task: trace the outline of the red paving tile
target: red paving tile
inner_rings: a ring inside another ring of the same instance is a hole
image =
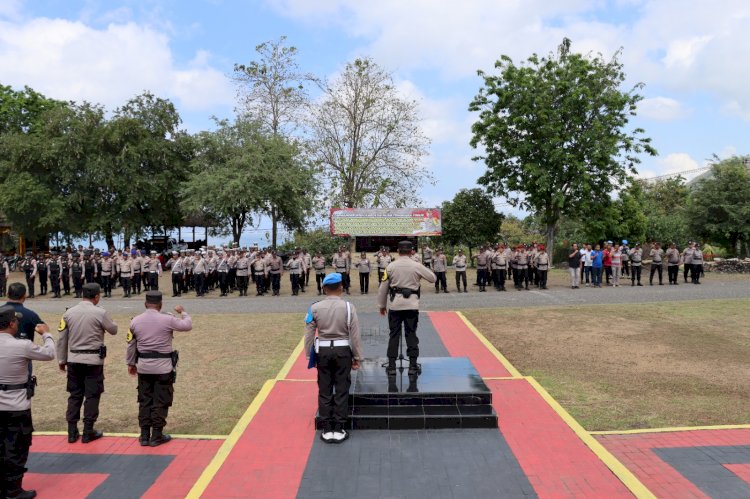
[[[474,366],[482,377],[510,377],[511,375],[498,359],[487,348],[455,312],[428,312],[428,315],[446,348],[452,357],[469,357]]]
[[[725,464],[724,466],[731,471],[740,478],[749,484],[750,484],[750,464]]]
[[[85,498],[97,487],[109,477],[105,474],[53,474],[27,473],[24,478],[24,488],[35,490],[43,497],[47,496],[63,499],[81,499]]]
[[[106,437],[89,444],[68,444],[65,436],[33,436],[32,453],[55,453],[117,455],[173,455],[174,459],[143,497],[163,498],[184,497],[214,456],[223,442],[222,440],[208,440],[176,439],[166,445],[154,448],[140,446],[136,438],[118,437]],[[37,473],[30,473],[25,483],[28,487],[35,488],[41,496],[54,497],[85,497],[108,476],[99,474],[85,474],[85,480],[71,479],[82,475],[49,475]]]
[[[272,497],[276,498],[295,497],[315,438],[314,417],[317,407],[317,392],[315,384],[307,383],[278,381],[204,493],[203,497]]]
[[[299,353],[290,371],[285,377],[285,379],[304,380],[317,380],[317,369],[307,369],[308,362],[303,351]]]
[[[611,435],[597,435],[596,438],[629,469],[658,497],[708,497],[693,484],[653,452],[654,448],[684,448],[708,446],[750,445],[750,429],[727,429],[723,430],[701,430],[655,433]],[[750,465],[724,465],[750,484]]]
[[[584,443],[525,379],[510,380],[485,380],[493,395],[493,404],[499,416],[499,427],[525,473],[531,478],[532,484],[539,497],[633,497],[630,492],[596,455]]]

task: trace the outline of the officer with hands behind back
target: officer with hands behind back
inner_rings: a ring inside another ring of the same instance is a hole
[[[153,289],[146,292],[145,306],[146,310],[131,321],[127,342],[126,360],[129,374],[138,378],[139,423],[141,430],[140,445],[155,447],[170,441],[172,437],[163,433],[169,409],[173,401],[178,353],[172,346],[174,331],[192,331],[192,319],[179,304],[174,309],[180,318],[161,312],[162,304],[162,292]]]
[[[390,335],[387,353],[388,361],[387,372],[390,376],[396,373],[396,364],[402,327],[404,327],[409,361],[409,374],[420,374],[421,370],[417,361],[419,354],[419,341],[416,333],[417,329],[419,313],[420,283],[422,278],[431,283],[436,283],[436,276],[429,268],[411,259],[412,243],[408,241],[401,241],[398,245],[399,257],[388,265],[382,279],[378,292],[378,305],[381,315],[385,316],[387,311],[388,316]]]
[[[318,385],[319,394],[318,399],[319,413],[325,424],[320,437],[325,443],[341,443],[349,437],[344,427],[348,417],[348,399],[351,382],[351,369],[358,370],[363,357],[358,316],[354,305],[341,299],[343,291],[343,279],[341,274],[333,273],[326,276],[323,281],[323,291],[327,298],[310,306],[305,321],[305,354],[309,358],[312,350],[317,353]]]
[[[98,306],[101,296],[101,287],[96,283],[87,283],[82,288],[83,300],[77,305],[67,310],[61,320],[58,330],[60,334],[57,350],[58,363],[61,371],[67,371],[67,390],[69,394],[66,416],[68,424],[68,443],[75,443],[80,435],[77,426],[80,416],[81,405],[83,405],[83,428],[82,443],[88,443],[103,437],[102,433],[94,430],[94,424],[98,418],[100,397],[104,390],[104,360],[106,356],[106,348],[104,344],[104,333],[117,334],[118,327],[103,308]]]
[[[3,435],[0,439],[0,497],[17,498],[32,498],[37,496],[34,490],[25,491],[22,485],[32,439],[33,426],[32,422],[31,405],[36,379],[30,376],[29,365],[30,360],[49,361],[55,359],[55,345],[52,335],[48,332],[36,331],[42,334],[44,344],[40,346],[27,339],[19,339],[15,337],[18,331],[20,315],[11,305],[3,305],[0,309],[0,431]]]

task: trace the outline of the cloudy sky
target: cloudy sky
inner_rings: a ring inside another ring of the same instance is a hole
[[[520,62],[534,52],[545,54],[555,49],[564,36],[573,39],[573,50],[611,55],[621,47],[629,84],[645,82],[644,96],[635,125],[645,128],[661,156],[645,159],[639,170],[646,177],[699,168],[713,155],[746,154],[750,132],[750,33],[750,3],[745,0],[463,0],[381,0],[374,2],[335,0],[0,0],[0,83],[17,87],[28,85],[52,97],[68,100],[89,100],[114,108],[144,89],[174,100],[189,131],[211,128],[210,116],[229,117],[233,113],[235,90],[227,77],[234,63],[252,60],[256,44],[285,35],[299,50],[302,69],[329,77],[356,56],[368,55],[393,72],[402,92],[421,101],[425,132],[432,138],[431,155],[426,161],[439,182],[420,193],[427,204],[437,205],[463,187],[473,187],[484,165],[472,162],[469,141],[472,118],[466,107],[481,85],[475,70],[489,69],[502,53]]]

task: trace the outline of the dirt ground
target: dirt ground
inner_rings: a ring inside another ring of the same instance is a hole
[[[647,304],[569,306],[561,308],[469,310],[466,315],[523,374],[534,376],[588,430],[618,430],[655,427],[750,423],[750,299],[739,299]]]
[[[193,318],[195,327],[192,332],[175,333],[174,347],[180,351],[180,357],[174,403],[169,415],[167,431],[182,434],[228,434],[254,398],[266,380],[275,377],[302,336],[304,314],[273,314],[209,315],[201,314]],[[136,378],[128,376],[125,360],[126,338],[130,316],[116,315],[112,317],[120,328],[115,337],[107,335],[108,356],[105,367],[105,391],[101,400],[101,415],[97,427],[106,432],[138,432]],[[55,361],[33,363],[39,384],[33,403],[34,424],[37,431],[62,431],[67,427],[64,416],[67,400],[65,385],[65,374],[58,369]],[[54,336],[59,317],[43,316],[44,320],[52,327]]]

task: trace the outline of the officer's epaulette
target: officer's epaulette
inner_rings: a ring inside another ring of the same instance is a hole
[[[321,301],[322,300],[318,300],[313,302],[312,302],[308,308],[308,311],[305,318],[305,323],[307,324],[313,321],[312,310],[312,306],[317,303]]]

